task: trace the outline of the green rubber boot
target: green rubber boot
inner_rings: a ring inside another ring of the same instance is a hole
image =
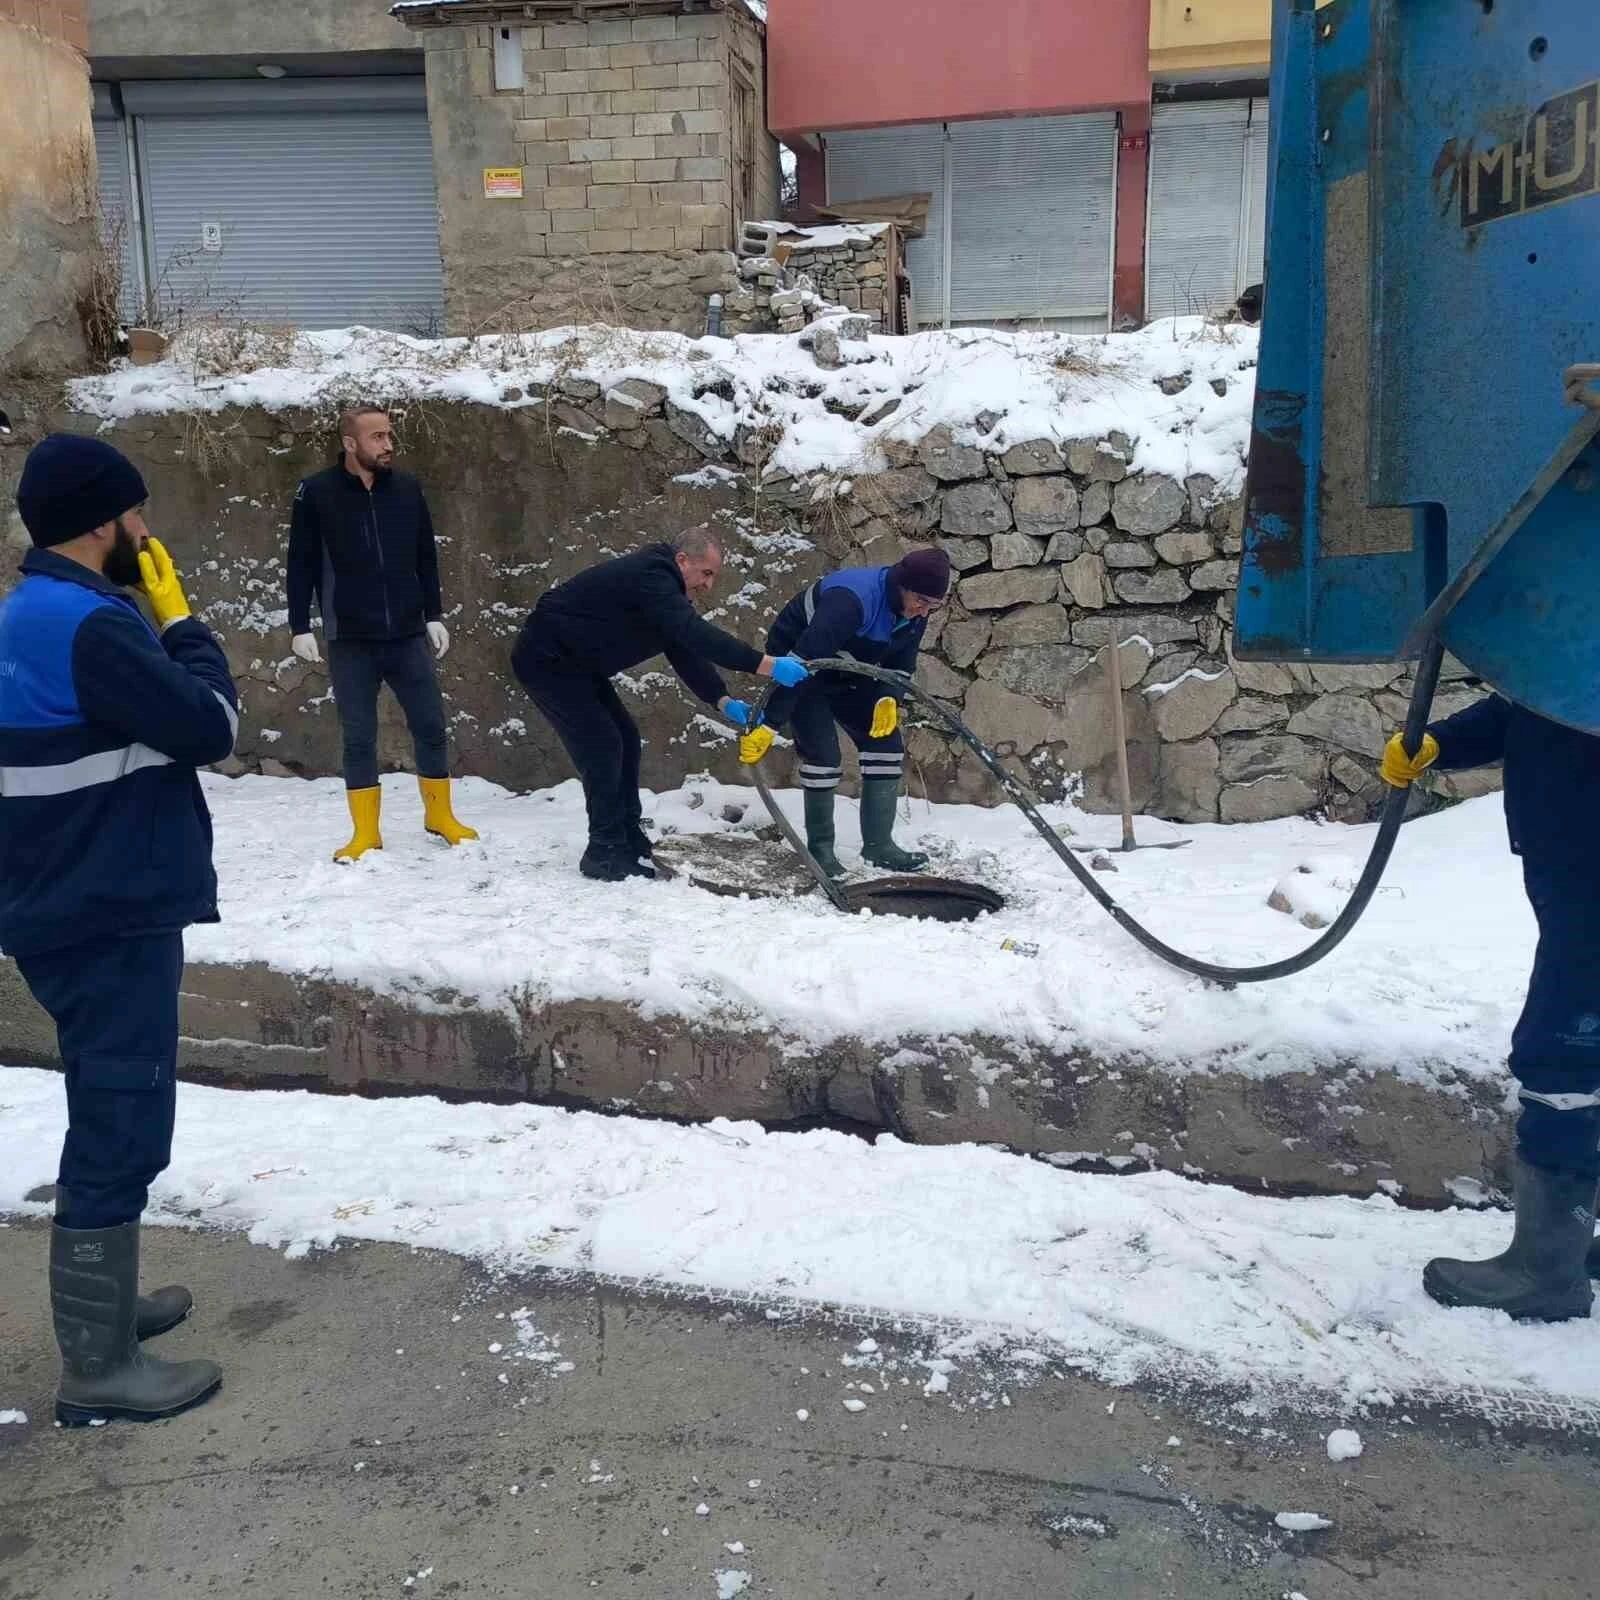
[[[925,853],[903,850],[892,839],[900,787],[898,779],[876,778],[863,780],[860,807],[860,819],[864,858],[871,864],[890,872],[909,873],[921,871],[929,862]]]
[[[845,870],[835,855],[834,790],[808,788],[803,791],[806,841],[809,853],[829,878],[838,879],[845,875]]]
[[[1535,1167],[1518,1159],[1515,1177],[1515,1226],[1513,1239],[1503,1254],[1480,1262],[1442,1258],[1429,1261],[1424,1273],[1424,1289],[1435,1300],[1450,1307],[1476,1307],[1502,1310],[1517,1320],[1558,1321],[1589,1316],[1593,1297],[1587,1264],[1594,1234],[1596,1186],[1594,1178]]]

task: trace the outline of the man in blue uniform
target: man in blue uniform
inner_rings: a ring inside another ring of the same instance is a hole
[[[211,824],[195,770],[230,754],[237,728],[237,697],[223,653],[208,629],[191,615],[171,559],[144,526],[145,484],[125,456],[100,440],[56,434],[31,450],[16,494],[32,542],[20,583],[0,608],[0,945],[56,1025],[68,1107],[50,1255],[51,1308],[63,1365],[55,1417],[64,1424],[165,1417],[205,1398],[221,1383],[221,1370],[210,1361],[165,1362],[146,1355],[138,1342],[183,1320],[192,1299],[181,1287],[138,1296],[139,1222],[150,1184],[170,1161],[184,927],[218,920]],[[152,627],[126,590],[141,586],[156,621]]]
[[[1406,787],[1430,767],[1457,770],[1503,762],[1505,809],[1512,851],[1522,858],[1525,887],[1537,920],[1539,939],[1524,1008],[1513,1035],[1509,1066],[1519,1085],[1514,1236],[1505,1253],[1485,1261],[1433,1260],[1423,1274],[1426,1292],[1445,1305],[1499,1308],[1520,1319],[1550,1321],[1589,1316],[1592,1301],[1591,1272],[1600,1275],[1600,1252],[1594,1249],[1594,1216],[1600,1176],[1600,862],[1593,845],[1594,817],[1600,806],[1600,738],[1550,721],[1498,697],[1491,697],[1431,727],[1415,757],[1407,756],[1399,734],[1388,743],[1381,772],[1390,785]]]
[[[772,740],[771,728],[791,727],[798,752],[808,850],[830,877],[844,874],[835,852],[834,796],[843,774],[838,728],[842,726],[858,750],[862,781],[860,811],[863,857],[871,864],[893,872],[918,871],[928,863],[925,854],[903,850],[891,837],[903,773],[904,745],[896,708],[883,706],[883,687],[871,680],[838,672],[821,672],[794,692],[774,691],[766,710],[766,728],[745,737],[746,759],[762,753]],[[924,546],[909,553],[893,566],[846,569],[826,576],[793,598],[778,616],[766,643],[771,655],[793,654],[805,662],[842,656],[908,674],[914,670],[929,616],[944,605],[950,582],[950,561],[942,549]]]

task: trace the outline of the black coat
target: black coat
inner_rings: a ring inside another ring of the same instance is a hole
[[[435,538],[427,503],[416,478],[397,470],[378,474],[371,491],[341,463],[300,482],[293,508],[287,560],[287,600],[291,633],[309,632],[312,597],[317,598],[327,639],[380,640],[414,637],[443,615]]]
[[[1494,695],[1429,728],[1441,748],[1437,768],[1449,771],[1503,763],[1505,811],[1512,850],[1533,865],[1551,864],[1584,871],[1592,881],[1596,855],[1592,833],[1600,810],[1600,737],[1560,725]]]
[[[543,594],[524,624],[513,652],[513,669],[520,681],[549,672],[611,677],[657,655],[664,656],[695,695],[715,705],[727,691],[714,666],[754,674],[762,661],[762,653],[701,618],[690,600],[671,545],[658,544],[589,568]]]

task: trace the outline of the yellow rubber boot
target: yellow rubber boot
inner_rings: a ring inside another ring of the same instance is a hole
[[[450,780],[419,777],[418,782],[424,805],[424,824],[426,831],[444,839],[451,846],[480,837],[475,830],[459,822],[452,809]]]
[[[355,831],[350,841],[334,853],[334,861],[357,861],[367,850],[383,848],[379,825],[381,798],[381,788],[374,787],[365,789],[347,791],[347,800]]]

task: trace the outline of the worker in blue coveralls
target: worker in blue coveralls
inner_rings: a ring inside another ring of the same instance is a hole
[[[793,691],[776,690],[768,700],[764,725],[741,739],[741,758],[754,763],[770,748],[774,729],[791,728],[798,755],[808,851],[828,876],[839,877],[845,872],[835,852],[834,798],[843,773],[838,729],[841,725],[857,748],[862,779],[860,816],[863,856],[868,863],[892,872],[914,872],[927,865],[927,855],[902,849],[892,837],[904,766],[904,744],[897,701],[878,681],[824,669]],[[920,547],[889,566],[844,569],[824,577],[793,598],[779,614],[766,640],[769,654],[797,656],[804,661],[843,657],[901,672],[913,673],[929,617],[943,607],[950,585],[950,558],[938,547]]]
[[[220,645],[190,611],[171,559],[143,522],[146,484],[126,456],[97,439],[55,434],[33,447],[15,498],[34,547],[22,562],[22,579],[0,608],[0,944],[56,1026],[68,1111],[50,1249],[50,1294],[62,1369],[55,1416],[62,1424],[167,1417],[208,1397],[221,1383],[221,1369],[209,1360],[163,1361],[145,1354],[139,1342],[184,1320],[193,1300],[181,1286],[138,1296],[140,1218],[153,1180],[169,1163],[174,1121],[178,1011],[185,926],[218,920],[211,824],[195,769],[230,755],[238,726],[237,695]],[[148,621],[130,591],[141,592],[155,621]]]
[[[1426,1267],[1423,1286],[1444,1305],[1495,1308],[1525,1320],[1554,1321],[1589,1315],[1593,1297],[1590,1275],[1600,1275],[1600,1251],[1594,1244],[1594,1219],[1600,1176],[1600,858],[1593,845],[1593,823],[1600,806],[1600,738],[1560,725],[1494,695],[1431,727],[1414,757],[1407,755],[1400,735],[1389,741],[1381,773],[1392,786],[1406,787],[1431,766],[1453,771],[1503,762],[1505,809],[1512,851],[1522,859],[1525,886],[1540,933],[1526,1001],[1512,1038],[1509,1066],[1519,1086],[1514,1236],[1505,1253],[1485,1261],[1432,1260]]]

